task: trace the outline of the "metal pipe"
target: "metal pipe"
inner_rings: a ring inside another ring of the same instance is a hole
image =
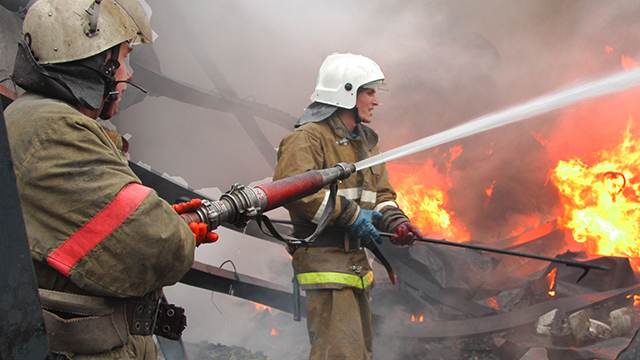
[[[587,270],[593,269],[606,271],[611,269],[604,266],[591,264],[583,262],[549,257],[540,255],[518,252],[517,251],[500,249],[479,245],[452,242],[444,240],[433,239],[424,237],[416,237],[415,240],[419,242],[450,246],[496,253],[506,255],[522,257],[551,262],[558,263],[573,267],[578,267]],[[380,236],[391,237],[395,236],[395,234],[386,232],[380,232]]]

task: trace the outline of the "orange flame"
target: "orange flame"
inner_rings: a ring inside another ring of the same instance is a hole
[[[443,237],[453,241],[467,241],[472,237],[465,226],[455,218],[455,212],[449,209],[447,191],[452,187],[451,178],[440,173],[431,159],[418,166],[393,163],[387,165],[389,172],[389,179],[397,193],[396,201],[400,207],[417,227],[421,229],[426,236]],[[453,159],[457,158],[462,152],[462,146],[455,146],[449,150],[448,155]],[[449,160],[445,165],[449,169],[453,160]]]
[[[638,62],[633,58],[629,56],[624,55],[620,55],[620,63],[624,70],[630,70],[634,69],[638,67]]]
[[[491,199],[494,189],[494,188],[496,184],[496,180],[493,180],[491,184],[486,188],[485,189],[485,193],[489,199],[490,197]]]
[[[612,47],[607,45],[608,46],[605,46],[604,50],[606,54],[612,54],[614,50]]]
[[[631,135],[631,119],[623,135],[622,142],[610,150],[602,150],[595,155],[595,160],[589,165],[576,158],[566,161],[559,161],[552,173],[551,180],[559,191],[564,213],[559,222],[563,226],[571,230],[574,240],[585,245],[589,252],[603,255],[626,256],[640,256],[640,184],[635,174],[640,173],[640,142]]]
[[[410,322],[415,323],[420,323],[424,322],[425,318],[424,314],[411,314],[410,318]]]
[[[270,332],[270,336],[274,337],[279,335],[279,331],[274,327],[272,327]]]
[[[496,296],[486,299],[486,304],[490,307],[496,310],[500,310],[500,306],[498,302]]]
[[[630,294],[626,295],[626,298],[629,299],[633,298],[633,307],[638,308],[640,307],[640,295],[636,294]]]
[[[272,308],[268,306],[262,304],[256,303],[254,303],[255,309],[258,311],[262,312],[266,312],[270,313],[272,312]]]
[[[549,291],[547,292],[550,297],[555,297],[556,293],[556,284],[557,268],[554,267],[547,275],[546,277]]]

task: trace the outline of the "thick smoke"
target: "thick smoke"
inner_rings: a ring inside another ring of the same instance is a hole
[[[297,117],[308,103],[320,63],[331,52],[350,52],[370,56],[383,67],[391,91],[384,93],[373,126],[381,135],[383,150],[435,133],[492,110],[497,110],[556,89],[620,70],[619,55],[638,55],[640,5],[635,0],[562,2],[552,0],[520,2],[504,0],[476,1],[337,1],[308,2],[264,0],[166,2],[157,0],[150,3],[154,8],[154,26],[160,37],[154,48],[157,58],[153,69],[197,88],[219,93],[227,98],[262,103]],[[461,141],[464,151],[450,169],[454,183],[449,194],[452,207],[478,241],[503,238],[530,214],[539,214],[540,222],[553,218],[557,200],[554,189],[547,182],[547,172],[554,160],[539,139],[549,137],[572,149],[572,138],[592,138],[603,133],[613,136],[617,131],[600,129],[603,124],[593,120],[587,125],[562,121],[564,112],[558,112]],[[116,123],[121,131],[133,134],[132,158],[149,163],[154,168],[184,177],[193,188],[227,188],[234,182],[247,183],[270,176],[279,140],[292,129],[270,119],[253,117],[242,108],[219,112],[191,106],[169,99],[149,97],[127,110]],[[304,323],[294,324],[284,315],[276,326],[288,330],[278,337],[269,338],[255,319],[256,313],[251,304],[216,294],[213,298],[221,313],[211,303],[210,294],[180,286],[168,291],[173,299],[186,305],[191,319],[186,339],[230,342],[265,351],[275,359],[300,358],[307,346]],[[198,250],[198,259],[216,265],[233,258],[239,271],[286,284],[291,280],[288,258],[281,247],[223,232],[220,244]],[[431,157],[443,169],[447,166],[441,156],[426,152],[401,161],[422,162]],[[487,203],[483,190],[495,180],[492,200]],[[564,140],[554,129],[573,134]],[[622,123],[606,125],[608,129],[624,127]],[[605,52],[606,45],[613,49],[612,55]]]
[[[154,25],[160,35],[155,48],[162,73],[197,87],[219,92],[224,96],[258,102],[298,116],[309,101],[318,68],[325,56],[333,52],[351,52],[367,55],[382,65],[391,91],[384,93],[373,127],[380,132],[384,150],[448,128],[486,112],[498,110],[555,89],[620,70],[619,55],[637,55],[639,26],[635,20],[640,8],[634,1],[561,3],[554,1],[517,3],[506,1],[429,1],[410,1],[399,4],[380,1],[330,1],[307,3],[199,1],[185,5],[154,3]],[[234,182],[247,182],[270,175],[279,139],[290,130],[267,119],[200,109],[161,98],[150,98],[125,114],[121,126],[136,136],[132,152],[135,158],[149,162],[152,166],[183,175],[195,187],[216,185],[224,189]],[[552,165],[535,135],[548,136],[562,114],[558,112],[462,141],[464,152],[454,163],[450,205],[478,240],[487,241],[507,235],[524,215],[539,213],[540,222],[554,217],[555,191],[547,182],[547,169]],[[483,190],[495,181],[493,201],[487,203]],[[433,154],[426,152],[400,161],[420,162]],[[594,131],[588,127],[568,128],[568,132]],[[605,45],[614,49],[614,54],[605,54]]]
[[[217,111],[189,105],[162,96],[141,98],[114,121],[120,131],[132,134],[132,159],[150,164],[155,169],[183,177],[191,187],[227,189],[234,182],[248,183],[271,176],[277,144],[291,129],[290,123],[308,103],[321,61],[332,52],[353,52],[371,57],[383,67],[390,91],[383,93],[373,126],[380,133],[383,151],[437,132],[487,112],[498,110],[553,90],[620,70],[621,55],[638,58],[640,4],[635,0],[569,2],[552,0],[530,1],[489,0],[433,1],[411,0],[392,2],[381,0],[358,1],[194,0],[186,2],[153,0],[154,28],[160,36],[153,49],[141,47],[134,52],[134,60],[181,83],[222,96],[225,100],[279,109],[278,116],[253,116],[248,107],[226,108]],[[557,194],[547,181],[549,168],[559,159],[592,151],[618,140],[627,118],[628,104],[640,96],[636,93],[577,106],[461,141],[464,153],[451,164],[450,206],[471,231],[474,240],[490,241],[506,237],[516,224],[532,224],[557,216]],[[304,322],[294,323],[289,315],[260,313],[246,301],[179,285],[166,290],[171,300],[186,307],[189,317],[186,341],[206,340],[246,346],[254,350],[262,350],[275,359],[302,359],[308,347]],[[216,266],[231,258],[240,272],[287,285],[293,276],[283,247],[221,229],[221,243],[197,249],[197,259]],[[20,27],[18,19],[0,8],[0,80],[10,74]],[[415,155],[401,162],[422,163],[429,158],[445,173],[449,165],[444,156],[449,146]],[[492,199],[487,201],[484,189],[495,181]],[[617,110],[613,117],[598,104]],[[269,336],[271,326],[281,331],[278,336]],[[130,101],[136,90],[129,88]],[[286,216],[281,210],[274,218]]]

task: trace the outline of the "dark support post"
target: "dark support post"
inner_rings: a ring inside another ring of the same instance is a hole
[[[0,109],[0,249],[0,263],[2,267],[0,274],[0,333],[2,337],[0,341],[0,359],[45,359],[48,352],[48,346],[37,289],[37,285],[30,252],[27,244],[27,240],[11,157],[3,113],[4,105]],[[0,95],[0,105],[6,104],[9,100]]]

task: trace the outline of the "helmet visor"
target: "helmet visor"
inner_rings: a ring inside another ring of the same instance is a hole
[[[378,92],[382,91],[385,92],[389,91],[389,90],[384,81],[384,79],[379,79],[381,80],[376,80],[362,85],[361,88],[366,89],[372,89],[377,91]]]

